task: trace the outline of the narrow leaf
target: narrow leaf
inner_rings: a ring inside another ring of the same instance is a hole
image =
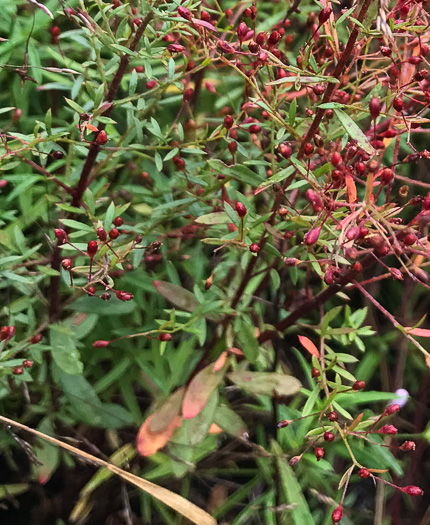
[[[320,353],[316,346],[315,345],[310,339],[305,336],[301,336],[299,335],[298,337],[300,342],[305,349],[312,355],[317,357],[318,358],[320,357]]]

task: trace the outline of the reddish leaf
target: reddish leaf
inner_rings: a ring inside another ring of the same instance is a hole
[[[180,414],[180,410],[185,391],[185,387],[182,387],[171,394],[168,398],[160,407],[156,409],[152,415],[153,417],[150,424],[149,430],[153,433],[157,433],[163,431],[170,423],[176,415]]]
[[[195,25],[199,25],[204,27],[212,31],[217,32],[219,32],[218,31],[215,26],[203,20],[198,19],[196,18],[192,18],[192,20]]]
[[[410,335],[412,335],[420,337],[430,337],[430,329],[415,328],[409,327],[405,327],[406,332]]]
[[[357,197],[357,192],[356,188],[355,183],[352,177],[349,173],[345,173],[345,182],[347,190],[348,197],[348,201],[349,203],[353,203],[356,201]]]
[[[226,365],[218,371],[214,371],[214,364],[210,364],[196,375],[190,383],[186,392],[182,405],[182,414],[185,419],[190,419],[195,417],[202,411],[223,378],[227,367]]]
[[[209,434],[218,434],[222,432],[223,431],[221,427],[219,427],[216,423],[212,423],[209,428],[208,433]]]
[[[93,125],[89,123],[86,123],[85,126],[87,130],[88,128],[88,130],[93,132],[97,132],[99,131],[98,128]]]
[[[225,364],[227,359],[227,355],[228,355],[226,351],[225,351],[221,353],[219,357],[215,363],[213,367],[213,372],[217,372],[223,368]]]
[[[301,336],[299,335],[298,337],[300,342],[305,349],[312,355],[316,356],[319,359],[320,355],[319,351],[315,345],[310,339],[305,336]]]

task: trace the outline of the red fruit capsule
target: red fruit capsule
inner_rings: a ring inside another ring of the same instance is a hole
[[[352,389],[357,391],[362,390],[365,386],[366,385],[365,381],[359,380],[352,385]]]
[[[257,243],[253,243],[249,246],[249,250],[253,253],[258,253],[260,251],[260,247]]]
[[[0,330],[0,340],[3,341],[9,338],[10,330],[11,329],[7,326],[2,326]]]
[[[54,234],[57,239],[60,243],[64,243],[67,239],[67,235],[65,231],[66,230],[60,229],[59,228],[54,230]]]
[[[318,227],[313,229],[306,233],[304,237],[304,243],[309,246],[314,245],[318,240],[321,230],[321,226]]]
[[[95,348],[103,348],[107,347],[110,343],[110,341],[104,340],[98,340],[94,342],[92,346]]]
[[[332,9],[327,7],[323,9],[322,9],[319,14],[318,17],[318,21],[320,26],[327,22],[332,12]]]
[[[341,161],[342,158],[340,153],[338,152],[334,152],[331,159],[331,163],[333,166],[334,167],[338,166],[338,165]]]
[[[22,375],[24,371],[22,366],[14,366],[12,370],[12,373],[15,375]]]
[[[99,227],[98,229],[97,227],[97,236],[102,242],[106,241],[107,237],[107,234],[103,227]]]
[[[321,447],[316,447],[314,450],[315,458],[316,456],[317,461],[320,461],[324,456],[325,452],[323,448]]]
[[[339,506],[333,511],[332,516],[332,522],[334,525],[338,524],[341,520],[343,516],[343,511],[341,506]]]
[[[324,432],[323,436],[325,441],[330,442],[334,441],[335,437],[333,433],[331,432]]]
[[[415,450],[416,446],[415,442],[411,441],[405,441],[399,448],[403,451],[411,451]]]
[[[361,468],[357,473],[360,478],[365,479],[369,477],[370,477],[371,474],[369,470],[365,468]]]
[[[106,131],[102,130],[100,130],[95,139],[95,142],[99,145],[103,145],[107,143],[108,139]]]
[[[165,342],[173,340],[172,339],[172,335],[168,333],[161,333],[158,338],[161,342]]]
[[[113,224],[117,227],[119,227],[123,225],[124,221],[122,218],[122,217],[119,216],[114,219]]]
[[[381,107],[379,100],[375,97],[373,97],[370,102],[369,105],[369,109],[371,116],[373,120],[377,119],[380,113]]]
[[[398,97],[393,100],[393,106],[395,110],[399,112],[403,110],[404,106],[404,103],[402,98]]]
[[[385,425],[381,427],[377,432],[378,433],[386,435],[392,435],[397,434],[398,430],[394,425]]]
[[[244,218],[247,212],[246,208],[243,203],[239,202],[237,202],[235,206],[236,210],[236,211],[241,219]]]
[[[33,365],[33,361],[27,359],[23,361],[22,366],[25,368],[31,368]]]
[[[32,337],[31,342],[32,344],[36,344],[40,342],[42,338],[41,334],[37,334]]]
[[[337,422],[338,420],[338,414],[334,411],[332,411],[327,414],[327,418],[332,422]]]
[[[312,378],[316,379],[317,378],[320,376],[320,372],[317,368],[313,367],[311,371],[311,374]]]
[[[410,486],[408,486],[401,488],[401,491],[409,495],[414,496],[420,496],[424,493],[422,489],[416,486],[408,485]]]
[[[93,240],[88,242],[87,249],[88,255],[92,258],[94,257],[97,252],[98,248],[98,245],[96,241]]]
[[[72,261],[70,258],[66,258],[62,260],[62,267],[66,270],[70,271],[72,269],[73,265]]]
[[[311,155],[313,153],[314,149],[313,145],[310,143],[305,143],[304,146],[304,151],[306,155]]]
[[[109,237],[112,241],[113,240],[117,239],[120,234],[119,230],[116,228],[112,228],[109,232]]]
[[[51,29],[51,36],[55,38],[57,38],[61,35],[61,31],[59,27],[57,26],[53,26]]]

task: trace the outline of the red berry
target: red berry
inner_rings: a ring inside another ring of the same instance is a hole
[[[109,232],[109,237],[112,241],[113,240],[117,239],[120,234],[119,230],[116,228],[112,228]]]
[[[65,231],[66,230],[61,229],[57,228],[59,229],[55,229],[54,232],[55,236],[60,243],[64,243],[67,239],[67,235]]]
[[[64,153],[62,151],[58,150],[52,153],[52,157],[56,160],[60,160],[60,159],[64,158]]]
[[[73,267],[73,263],[71,259],[70,258],[66,258],[64,259],[63,259],[61,264],[64,269],[70,271]]]
[[[253,253],[258,253],[260,251],[260,247],[257,243],[253,243],[249,246],[249,250]]]
[[[313,153],[314,149],[313,145],[310,143],[305,143],[304,146],[304,151],[306,155],[311,155]]]
[[[410,232],[405,236],[403,240],[405,245],[408,246],[410,246],[416,243],[417,239],[416,235],[414,233]]]
[[[287,144],[283,143],[279,145],[279,152],[285,159],[289,159],[290,158],[292,154],[292,150],[290,146]]]
[[[324,432],[324,434],[323,436],[325,441],[330,442],[332,442],[335,438],[334,434],[331,432]]]
[[[369,470],[365,468],[361,468],[357,473],[360,478],[365,479],[369,477],[370,477],[371,474]]]
[[[361,263],[357,261],[352,266],[352,270],[357,273],[359,273],[361,272],[363,268]]]
[[[155,88],[157,85],[157,81],[155,80],[148,80],[146,84],[146,88],[147,90],[151,90]]]
[[[119,216],[114,219],[113,224],[117,227],[119,227],[123,225],[124,221],[121,217],[120,217]]]
[[[423,490],[416,486],[408,485],[410,486],[408,486],[401,488],[402,492],[412,496],[419,496],[423,495]]]
[[[390,57],[392,54],[391,48],[387,46],[382,46],[380,49],[382,55],[386,57]]]
[[[144,66],[137,66],[133,69],[138,73],[143,73],[144,71]]]
[[[164,342],[171,341],[172,339],[172,335],[168,333],[161,333],[158,338],[160,341]]]
[[[31,342],[32,344],[36,344],[40,342],[42,338],[41,334],[37,334],[32,337]]]
[[[183,97],[184,102],[186,102],[190,100],[191,99],[194,92],[195,91],[191,88],[188,88],[184,90]]]
[[[393,100],[393,106],[395,110],[399,112],[403,110],[404,106],[404,103],[402,98],[398,97]]]
[[[321,230],[321,226],[318,227],[313,229],[312,229],[304,235],[304,243],[309,246],[314,245],[318,240]]]
[[[57,26],[53,26],[51,29],[51,36],[55,38],[57,38],[61,35],[61,31],[59,27]]]
[[[318,21],[320,26],[327,22],[332,12],[332,9],[328,7],[322,9],[319,14],[318,17]]]
[[[341,506],[339,506],[333,511],[332,516],[332,522],[334,525],[339,523],[343,516],[343,511]]]
[[[339,164],[342,158],[340,153],[336,151],[336,152],[333,153],[331,160],[331,164],[335,167]]]
[[[338,420],[338,414],[334,411],[332,411],[327,414],[327,418],[332,422],[337,422]]]
[[[90,296],[94,296],[95,294],[95,290],[94,286],[90,286],[86,289],[86,293]]]
[[[378,98],[374,97],[370,101],[369,105],[369,109],[371,116],[373,120],[376,120],[380,113],[381,107]]]
[[[100,130],[102,131],[99,131],[95,139],[95,141],[98,145],[102,145],[106,144],[108,140],[107,134],[104,130]]]
[[[357,391],[362,390],[365,386],[366,385],[365,381],[359,380],[352,385],[352,389]]]
[[[405,441],[399,448],[403,451],[408,451],[415,450],[416,446],[415,442],[411,441]]]
[[[0,340],[2,341],[8,339],[10,334],[10,328],[7,326],[2,326],[0,330]]]
[[[104,340],[98,340],[94,342],[92,346],[95,348],[103,348],[107,347],[110,343],[110,341]]]
[[[97,252],[98,248],[98,245],[96,241],[94,240],[92,240],[88,242],[87,249],[88,255],[92,258],[94,257]]]
[[[182,158],[178,156],[174,156],[172,160],[175,165],[178,169],[183,171],[185,168],[185,160]]]
[[[181,6],[179,6],[178,9],[178,13],[181,17],[186,19],[187,20],[191,20],[192,16],[191,12],[188,8]]]
[[[323,208],[323,204],[321,199],[319,195],[312,189],[308,189],[306,192],[306,198],[311,205],[314,211],[317,212],[321,211]]]
[[[392,435],[397,434],[398,430],[394,425],[384,425],[377,431],[376,432],[381,434]]]
[[[228,144],[228,148],[231,154],[234,155],[236,153],[237,149],[237,143],[235,141],[232,141]]]
[[[240,218],[244,218],[247,212],[246,208],[243,203],[239,202],[237,202],[235,206],[236,208],[236,210]]]
[[[98,229],[97,227],[97,236],[102,242],[106,241],[107,237],[107,234],[103,227],[99,227]]]
[[[33,361],[27,359],[23,361],[22,366],[25,368],[31,368],[33,365]]]
[[[311,374],[312,378],[316,379],[317,378],[320,376],[320,372],[317,368],[313,367],[311,371]]]
[[[14,366],[12,370],[12,373],[15,375],[22,375],[24,371],[22,366]]]
[[[261,131],[261,127],[260,126],[256,124],[253,124],[248,128],[250,133],[252,133],[256,134],[260,132]]]
[[[422,59],[420,56],[412,56],[407,59],[407,62],[413,65],[417,65],[421,63]]]
[[[383,169],[380,175],[381,181],[384,185],[391,183],[394,177],[394,174],[392,170],[388,168],[384,168],[386,169]]]
[[[320,84],[317,84],[312,88],[315,95],[319,96],[323,94],[325,90],[324,86]]]
[[[314,450],[315,458],[316,456],[317,461],[320,461],[324,456],[325,452],[323,448],[321,447],[316,447]]]

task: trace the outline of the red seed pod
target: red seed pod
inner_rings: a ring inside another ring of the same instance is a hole
[[[51,35],[53,38],[57,38],[61,35],[61,31],[59,27],[57,26],[53,26],[51,29]]]
[[[338,166],[342,159],[341,155],[339,152],[335,151],[332,156],[331,159],[331,163],[333,167],[334,167]]]
[[[324,432],[323,436],[325,441],[330,442],[334,441],[335,437],[335,435],[331,432]]]
[[[429,50],[429,46],[426,44],[421,44],[420,53],[422,56],[426,56]]]
[[[361,263],[357,261],[352,266],[352,270],[357,273],[359,273],[361,272],[363,268]]]
[[[88,242],[87,249],[88,255],[92,258],[94,257],[97,252],[98,248],[98,245],[96,241],[94,240],[92,240]]]
[[[381,135],[385,138],[394,138],[397,134],[397,133],[394,129],[390,128]]]
[[[98,229],[97,227],[97,236],[102,242],[106,241],[107,237],[107,234],[103,227],[99,227]]]
[[[224,127],[227,129],[231,129],[234,123],[234,120],[232,116],[230,115],[226,115],[224,118]]]
[[[426,78],[428,73],[428,71],[423,69],[424,70],[420,70],[415,73],[414,78],[416,81],[420,82]]]
[[[430,194],[429,194],[423,199],[422,204],[422,210],[430,210]]]
[[[338,524],[342,518],[343,517],[343,513],[342,506],[339,506],[333,511],[332,516],[332,523],[334,524]]]
[[[135,73],[143,73],[144,71],[144,66],[137,66],[133,69],[137,72]]]
[[[383,415],[386,416],[388,416],[398,412],[400,410],[401,406],[398,404],[392,404],[394,405],[389,405],[389,406],[385,408]]]
[[[363,226],[361,226],[359,232],[359,237],[360,239],[365,238],[368,234],[369,232],[367,228]]]
[[[403,241],[406,246],[411,246],[417,242],[417,238],[415,234],[411,232],[404,237]]]
[[[56,160],[60,160],[64,158],[64,153],[62,151],[58,150],[52,153],[52,157]]]
[[[10,332],[10,328],[7,326],[2,326],[0,330],[0,341],[8,340]]]
[[[269,45],[274,46],[278,44],[282,37],[280,33],[279,32],[275,30],[269,36],[268,41]]]
[[[41,334],[36,334],[32,337],[31,342],[32,344],[36,344],[40,342],[42,338]]]
[[[100,297],[102,300],[107,301],[111,299],[111,294],[109,292],[105,292],[101,294]]]
[[[237,143],[235,141],[232,141],[228,144],[228,148],[231,154],[234,155],[236,153],[237,149]]]
[[[308,201],[311,205],[315,212],[320,212],[323,208],[323,203],[320,197],[313,189],[309,188],[306,192],[305,196]]]
[[[392,51],[390,47],[386,46],[382,46],[380,49],[382,55],[386,57],[390,57],[392,55]]]
[[[148,80],[146,83],[146,89],[150,90],[156,87],[157,85],[157,81],[155,80]]]
[[[173,54],[182,53],[185,49],[185,47],[181,45],[176,43],[171,43],[167,48],[168,51],[173,55]]]
[[[369,109],[372,119],[375,120],[377,119],[380,113],[381,107],[379,100],[375,97],[373,97],[370,102],[369,105]]]
[[[403,451],[413,451],[416,449],[416,445],[414,441],[405,441],[399,448]]]
[[[340,180],[340,179],[342,176],[342,171],[341,171],[337,169],[332,172],[331,176],[334,181]]]
[[[292,421],[293,420],[283,420],[279,422],[278,421],[277,428],[284,428],[288,426]]]
[[[394,425],[385,425],[375,432],[378,433],[388,435],[392,435],[397,434],[398,430]]]
[[[315,244],[318,240],[321,230],[321,226],[318,227],[313,229],[312,229],[304,235],[304,243],[309,246],[311,246]]]
[[[313,153],[314,149],[313,145],[310,143],[305,143],[303,147],[304,149],[304,153],[309,156],[310,155]]]
[[[62,260],[62,266],[65,270],[70,271],[73,267],[73,263],[71,259],[70,258],[66,258]]]
[[[241,22],[238,27],[237,32],[238,38],[241,44],[244,40],[245,40],[249,31],[249,29],[245,22]]]
[[[323,448],[321,447],[315,447],[314,452],[315,458],[316,456],[317,461],[320,461],[324,456],[325,452]]]
[[[369,478],[371,474],[369,470],[365,468],[361,468],[358,472],[358,476],[363,479]]]
[[[22,375],[24,371],[22,366],[14,366],[12,370],[12,373],[15,375]]]
[[[185,7],[181,6],[179,6],[178,9],[178,15],[187,20],[191,20],[192,16],[191,11]]]
[[[311,371],[311,374],[312,378],[316,379],[317,378],[320,376],[320,372],[317,368],[313,367]]]
[[[202,9],[200,17],[202,21],[203,20],[207,22],[210,22],[211,20],[209,13],[203,10]]]
[[[107,143],[108,139],[106,131],[102,130],[100,131],[99,131],[95,139],[95,142],[99,145],[103,145]]]
[[[255,54],[259,52],[260,50],[260,46],[255,42],[254,41],[250,41],[248,45],[248,48],[251,53]],[[278,74],[278,79],[279,77],[279,72]],[[281,71],[283,71],[282,69]]]
[[[124,302],[129,301],[132,299],[133,299],[133,295],[123,290],[118,290],[120,291],[115,291],[115,294],[118,299]]]
[[[179,170],[184,171],[185,169],[185,160],[178,156],[174,156],[172,160],[175,165]]]
[[[250,8],[246,8],[243,12],[243,16],[247,18],[251,18],[252,16],[252,12]]]
[[[337,422],[338,420],[338,414],[334,411],[332,411],[327,414],[327,418],[332,422]]]
[[[117,239],[120,234],[119,230],[116,228],[112,228],[109,232],[109,237],[112,241],[113,240]]]
[[[171,341],[172,339],[172,335],[168,333],[160,333],[158,339],[163,342]]]
[[[266,40],[266,37],[264,32],[259,32],[261,33],[258,33],[255,39],[257,44],[261,46],[265,44]]]
[[[324,282],[328,285],[329,285],[333,284],[334,280],[334,277],[333,272],[331,267],[329,267],[326,271],[324,275]]]
[[[352,389],[358,391],[364,389],[365,385],[366,385],[365,381],[361,380],[357,380],[352,386]]]
[[[399,489],[403,492],[411,496],[420,496],[424,493],[422,489],[416,486],[415,486],[410,485]]]
[[[119,227],[123,225],[124,221],[122,218],[122,217],[119,216],[117,217],[113,220],[113,224],[117,227]]]
[[[89,286],[86,290],[87,295],[92,296],[96,295],[95,294],[95,290],[94,286]]]
[[[352,226],[354,227],[349,228],[346,233],[346,236],[348,240],[355,240],[360,234],[360,227],[356,226]]]
[[[327,7],[323,9],[322,9],[319,14],[318,17],[318,21],[320,26],[327,22],[332,12],[332,9]]]
[[[278,148],[279,152],[283,158],[288,159],[290,158],[292,154],[292,150],[290,146],[288,144],[284,143],[281,143]]]
[[[399,269],[395,268],[390,268],[390,273],[394,279],[401,281],[404,279],[403,276],[402,272]]]
[[[65,231],[66,230],[60,229],[59,228],[54,230],[54,234],[57,239],[60,242],[58,243],[63,243],[67,241],[67,235]]]
[[[260,247],[257,243],[253,243],[249,246],[249,250],[253,253],[258,253],[260,251]]]
[[[239,202],[237,202],[235,206],[236,210],[236,211],[241,219],[243,219],[245,216],[247,212],[246,208],[243,203]]]
[[[248,129],[250,133],[257,134],[261,131],[261,127],[260,126],[256,124],[252,124]]]
[[[417,65],[421,63],[422,59],[420,56],[412,56],[407,59],[407,62],[413,65]]]
[[[382,184],[386,185],[390,183],[391,183],[394,178],[394,174],[392,170],[390,168],[387,168],[383,169],[380,175],[380,177]]]
[[[325,90],[324,86],[320,84],[317,84],[312,88],[315,95],[319,96],[323,94]]]
[[[27,359],[22,362],[22,366],[25,368],[31,368],[33,365],[34,364],[33,361]]]
[[[103,348],[107,347],[110,343],[112,341],[102,340],[98,340],[94,342],[92,346],[95,348]]]
[[[366,166],[365,163],[360,161],[355,164],[355,168],[360,176],[364,174],[366,170]]]
[[[398,97],[393,100],[393,106],[396,111],[400,112],[402,111],[404,107],[404,103],[402,98]]]
[[[184,90],[183,97],[183,101],[185,102],[189,101],[192,97],[194,93],[194,90],[191,88],[186,88],[188,89]]]

